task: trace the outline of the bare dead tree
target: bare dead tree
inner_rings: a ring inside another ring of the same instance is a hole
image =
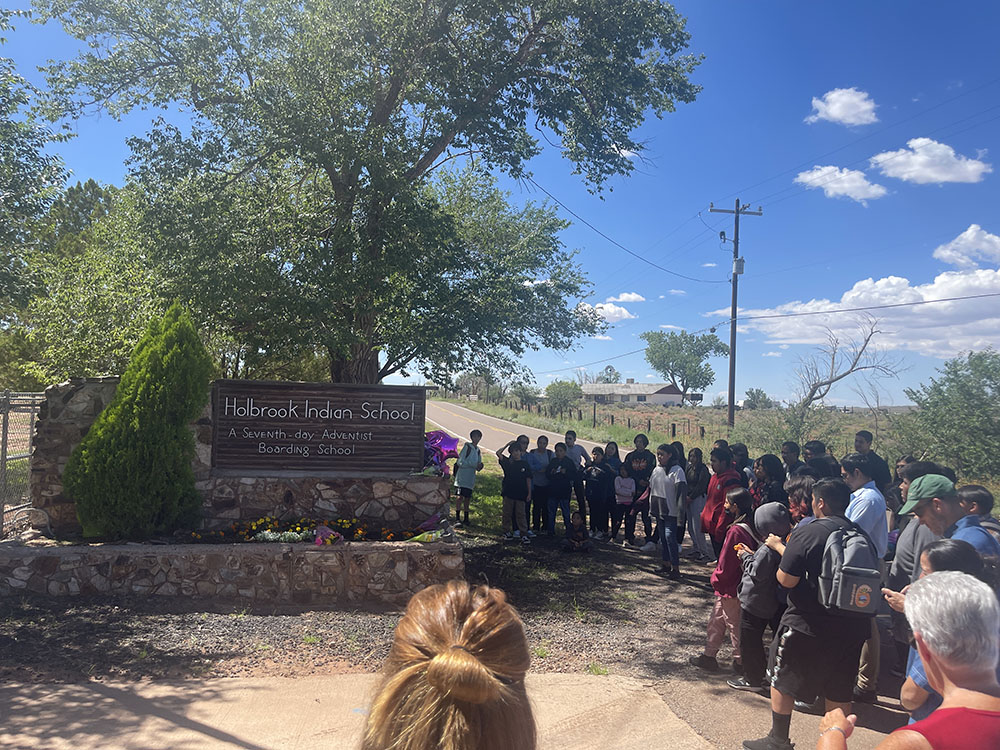
[[[797,434],[805,434],[811,408],[825,399],[835,385],[855,375],[863,375],[870,389],[875,388],[877,394],[877,381],[886,378],[894,378],[904,369],[900,358],[878,344],[875,340],[883,331],[878,326],[878,320],[870,316],[866,316],[859,321],[854,335],[845,340],[832,330],[827,328],[827,341],[814,355],[801,359],[795,373],[799,383],[797,401],[789,405],[789,421]]]

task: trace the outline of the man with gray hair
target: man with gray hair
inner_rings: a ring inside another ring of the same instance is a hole
[[[915,642],[932,687],[943,695],[942,705],[925,719],[896,730],[877,746],[876,750],[944,750],[948,748],[1000,748],[1000,686],[996,673],[1000,651],[1000,604],[989,586],[970,575],[955,571],[941,571],[923,577],[911,586],[906,596],[905,613],[914,633]],[[816,750],[845,750],[857,718],[838,709],[828,713],[820,726],[821,734]]]

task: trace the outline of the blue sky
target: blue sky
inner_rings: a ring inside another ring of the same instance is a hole
[[[732,216],[708,213],[709,202],[731,209],[736,197],[765,213],[741,221],[741,251],[747,271],[740,281],[740,314],[758,315],[831,309],[1000,292],[1000,188],[1000,48],[995,39],[1000,11],[993,3],[747,2],[677,2],[689,21],[691,51],[706,56],[695,77],[704,88],[696,101],[641,128],[649,149],[634,175],[613,181],[603,198],[594,197],[553,149],[531,163],[536,182],[611,238],[654,262],[688,276],[717,282],[728,280],[732,247],[720,247],[719,230],[732,234]],[[612,323],[607,340],[586,339],[572,352],[534,352],[525,360],[543,386],[555,377],[572,377],[572,368],[641,348],[638,335],[646,330],[701,329],[728,319],[729,283],[697,283],[678,278],[634,259],[577,221],[563,236],[593,280],[594,294],[585,301],[598,306]],[[1000,297],[878,311],[883,343],[904,360],[907,370],[885,385],[884,403],[905,403],[903,388],[927,381],[947,356],[1000,343]],[[781,399],[791,397],[796,360],[815,351],[829,325],[846,339],[856,327],[855,314],[746,321],[740,325],[737,392],[759,386]],[[152,115],[140,112],[119,123],[106,116],[77,123],[78,138],[57,148],[77,178],[122,183],[127,135],[144,132]],[[59,30],[20,23],[3,50],[29,79],[40,80],[34,67],[48,58],[70,57],[76,45]],[[640,353],[609,362],[636,381],[658,381]],[[535,187],[504,181],[515,201],[546,199]],[[726,362],[718,359],[716,383],[705,392],[708,398],[726,389]],[[860,403],[849,383],[833,392],[834,403]]]

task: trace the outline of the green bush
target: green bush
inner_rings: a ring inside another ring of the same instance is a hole
[[[99,416],[72,455],[64,473],[65,492],[76,502],[78,516],[86,537],[143,539],[155,534],[168,533],[195,520],[201,503],[191,466],[195,445],[189,425],[207,404],[208,384],[212,369],[211,361],[186,311],[176,302],[159,321],[153,321],[136,347],[111,403]]]

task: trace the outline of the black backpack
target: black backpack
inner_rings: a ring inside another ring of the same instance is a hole
[[[881,577],[878,554],[869,536],[853,522],[848,521],[848,526],[837,526],[827,538],[824,548],[821,571],[818,582],[818,599],[825,609],[834,614],[861,617],[874,617],[878,611],[881,587]],[[827,519],[821,519],[813,523],[820,523]]]

